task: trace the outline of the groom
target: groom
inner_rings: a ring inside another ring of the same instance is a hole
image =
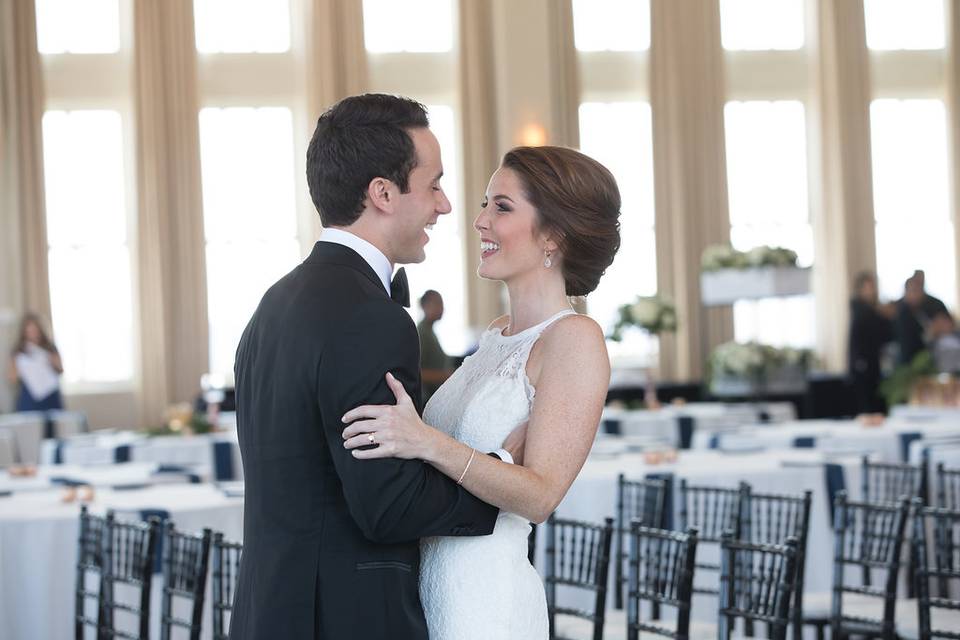
[[[439,183],[442,172],[440,150],[423,106],[406,98],[371,94],[344,99],[321,116],[307,153],[307,175],[311,195],[325,228],[308,259],[268,289],[242,336],[236,356],[237,425],[245,475],[244,547],[230,630],[231,639],[278,638],[428,640],[419,594],[419,538],[426,536],[474,536],[491,534],[498,512],[425,463],[395,459],[357,461],[343,445],[341,417],[350,409],[364,404],[393,404],[394,398],[384,379],[388,371],[402,382],[411,398],[420,398],[419,347],[417,330],[400,302],[408,305],[402,269],[390,284],[394,264],[423,262],[428,228],[452,209]]]

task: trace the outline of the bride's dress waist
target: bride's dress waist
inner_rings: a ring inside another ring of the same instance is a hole
[[[424,558],[432,553],[457,553],[461,551],[467,553],[473,553],[485,549],[496,548],[502,552],[505,548],[514,548],[525,556],[527,547],[527,541],[531,528],[530,522],[519,515],[507,512],[501,512],[498,517],[493,531],[490,535],[484,536],[458,537],[434,537],[421,539],[421,548]]]

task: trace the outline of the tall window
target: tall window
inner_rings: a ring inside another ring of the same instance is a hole
[[[474,238],[470,225],[480,203],[464,203],[462,195],[458,97],[456,70],[456,34],[455,3],[451,0],[420,0],[400,4],[391,0],[364,0],[364,30],[372,90],[409,96],[427,106],[431,129],[440,143],[444,172],[441,185],[451,203],[453,213],[440,217],[426,247],[426,261],[406,266],[411,294],[411,315],[416,322],[423,316],[417,300],[428,288],[438,291],[444,299],[444,317],[434,328],[446,352],[452,355],[465,353],[475,337],[466,320],[466,282],[476,274],[466,271],[463,257],[464,243]]]
[[[45,73],[47,106],[42,122],[50,289],[53,333],[64,360],[64,382],[69,391],[102,390],[104,385],[129,387],[133,383],[135,361],[130,237],[132,156],[128,132],[131,118],[130,89],[125,72],[129,61],[130,4],[116,0],[36,0],[37,38]],[[97,83],[76,83],[76,77],[100,77]]]
[[[304,249],[299,240],[300,218],[309,216],[308,205],[297,195],[306,191],[297,179],[303,172],[305,145],[303,102],[296,84],[283,82],[283,78],[295,78],[296,64],[291,45],[291,14],[288,0],[246,0],[237,3],[224,0],[194,0],[196,41],[199,65],[201,107],[199,117],[209,323],[210,371],[230,375],[236,349],[243,330],[267,288],[300,262]],[[219,79],[224,77],[235,78],[227,84]]]
[[[740,251],[760,246],[780,246],[796,251],[802,268],[813,264],[813,244],[808,195],[806,109],[807,87],[804,21],[806,3],[802,0],[720,0],[722,40],[728,71],[727,103],[724,110],[731,244]],[[755,341],[780,346],[813,347],[815,340],[814,300],[812,294],[739,301],[734,304],[734,331],[736,341]]]
[[[617,180],[621,195],[621,249],[596,290],[587,297],[587,312],[608,331],[616,321],[618,307],[657,292],[656,248],[653,182],[652,122],[647,74],[650,39],[650,2],[630,0],[573,0],[574,30],[582,81],[582,90],[579,117],[581,150],[604,164]],[[656,361],[658,344],[655,338],[637,331],[625,334],[623,342],[607,344],[611,355],[619,365],[641,364],[648,365]]]

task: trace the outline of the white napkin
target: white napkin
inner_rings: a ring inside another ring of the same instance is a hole
[[[59,377],[50,362],[49,355],[45,349],[33,344],[27,344],[25,352],[18,353],[15,359],[16,367],[19,377],[32,397],[38,401],[44,399],[59,388]]]

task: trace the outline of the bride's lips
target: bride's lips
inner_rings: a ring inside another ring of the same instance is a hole
[[[500,250],[500,245],[493,241],[485,238],[481,238],[481,259],[483,260],[488,258],[496,253]]]

